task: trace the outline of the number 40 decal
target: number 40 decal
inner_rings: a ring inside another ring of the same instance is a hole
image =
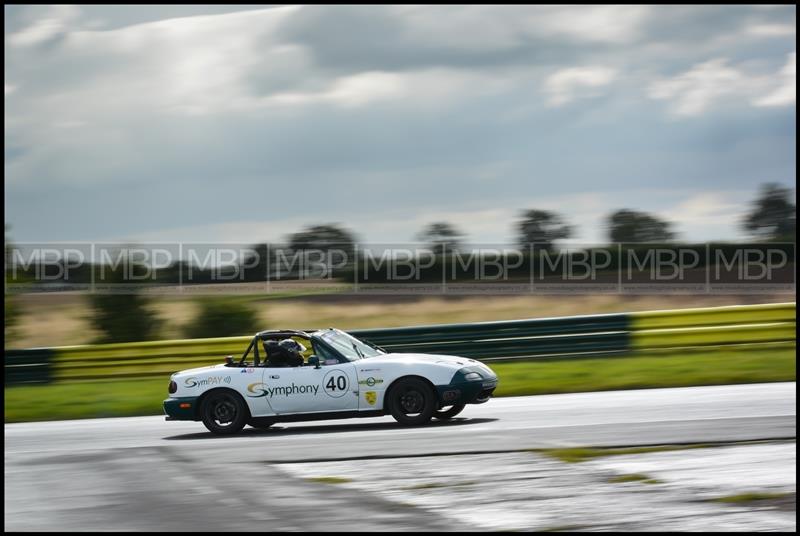
[[[324,390],[330,397],[338,398],[342,396],[347,392],[349,383],[347,375],[340,370],[331,370],[324,376],[323,383]]]

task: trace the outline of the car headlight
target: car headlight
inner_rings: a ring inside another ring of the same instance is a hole
[[[479,373],[475,372],[469,372],[464,376],[464,380],[467,381],[478,381],[482,380],[482,376]]]

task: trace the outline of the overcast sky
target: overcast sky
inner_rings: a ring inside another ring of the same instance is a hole
[[[652,211],[673,222],[680,237],[690,240],[741,238],[738,222],[761,184],[770,181],[794,187],[796,176],[796,6],[641,7],[329,6],[14,6],[5,8],[5,215],[15,241],[123,240],[276,241],[308,224],[339,222],[354,231],[363,242],[411,241],[425,224],[442,220],[454,223],[474,242],[512,242],[515,222],[523,208],[560,211],[576,228],[576,241],[603,241],[605,215],[620,207]]]

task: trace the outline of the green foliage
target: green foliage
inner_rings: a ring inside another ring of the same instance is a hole
[[[101,343],[146,341],[158,338],[159,321],[154,312],[149,309],[149,302],[148,298],[131,290],[129,294],[90,294],[90,301],[92,308],[92,321],[94,325],[101,334],[96,342]]]
[[[752,209],[743,222],[743,228],[760,240],[770,241],[794,242],[796,238],[796,206],[791,201],[791,190],[774,183],[762,185],[761,196],[754,201]]]
[[[4,294],[4,312],[5,316],[4,339],[5,343],[4,346],[10,346],[10,343],[14,340],[16,330],[14,328],[19,321],[20,313],[20,308],[12,294]]]
[[[11,294],[4,293],[4,326],[5,338],[6,344],[13,335],[13,328],[19,319],[19,308]],[[8,234],[10,228],[9,224],[5,224],[5,235],[4,239],[5,257],[5,267],[10,266],[11,262],[10,256],[11,244]],[[9,273],[5,272],[6,283],[9,283]]]
[[[635,243],[656,243],[667,242],[673,239],[675,235],[670,229],[671,224],[652,215],[627,209],[615,211],[609,218],[608,224],[610,241],[614,243],[620,242]]]
[[[6,294],[4,298],[5,329],[7,330],[12,327],[17,323],[19,315],[19,308],[15,302],[13,296]]]
[[[188,338],[203,338],[248,335],[260,330],[256,314],[252,308],[241,302],[228,299],[207,299],[200,302],[200,306],[197,315],[185,328],[185,333]]]
[[[446,222],[437,222],[429,225],[422,230],[418,235],[419,240],[429,243],[431,248],[435,254],[440,254],[447,251],[452,251],[458,249],[460,242],[464,235],[452,225]]]
[[[529,244],[535,244],[549,250],[553,245],[556,240],[568,238],[572,235],[573,230],[560,215],[548,211],[532,209],[524,212],[522,218],[517,225],[520,245],[527,248]]]
[[[355,241],[354,236],[348,231],[334,224],[322,225],[311,226],[297,233],[293,234],[289,237],[289,247],[293,250],[312,250],[316,249],[326,251],[332,249],[339,249],[347,251],[352,251]]]
[[[301,254],[299,268],[303,272],[293,275],[289,275],[284,271],[292,269],[284,265],[282,271],[281,278],[296,277],[348,278],[355,263],[356,239],[350,231],[333,224],[306,227],[303,231],[290,235],[288,248],[270,248],[270,256],[278,255],[282,258],[291,258],[294,265],[296,255]]]

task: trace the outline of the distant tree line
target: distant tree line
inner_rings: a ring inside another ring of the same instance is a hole
[[[760,194],[741,223],[743,230],[757,241],[768,242],[795,242],[796,212],[790,189],[772,183],[763,185]],[[668,243],[676,238],[672,223],[653,214],[625,208],[617,210],[606,218],[607,237],[610,243]],[[532,243],[544,249],[552,248],[557,241],[572,238],[575,228],[561,215],[555,212],[538,209],[524,210],[516,225],[518,245],[525,247]],[[441,250],[442,245],[456,246],[464,235],[453,226],[445,222],[438,222],[427,227],[419,236],[430,243],[430,247],[436,251]]]
[[[127,293],[90,295],[93,324],[100,334],[97,342],[119,342],[157,339],[161,331],[161,321],[150,300],[140,289],[132,288]],[[275,263],[299,251],[343,252],[349,260],[356,258],[357,240],[353,233],[336,224],[314,225],[289,236],[285,245],[256,244],[251,248],[258,257],[246,259],[241,264],[248,266],[244,281],[261,281]],[[741,223],[742,230],[759,242],[795,242],[796,212],[791,190],[776,184],[765,184]],[[258,326],[256,312],[246,301],[227,298],[199,300],[196,315],[185,329],[185,336],[193,338],[244,335],[264,327]],[[668,244],[676,238],[672,223],[656,215],[625,208],[615,211],[606,218],[607,239],[613,243]],[[574,236],[575,228],[559,213],[541,209],[528,209],[523,211],[515,225],[518,245],[525,250],[531,243],[544,250],[554,248],[557,242]],[[425,226],[416,236],[436,256],[462,248],[465,235],[451,223],[439,221]],[[18,322],[19,313],[15,297],[7,292],[5,296],[6,337]],[[179,273],[187,268],[186,261],[180,261],[161,272],[157,284],[175,284],[179,279]],[[352,282],[353,264],[344,262],[326,277]],[[192,282],[197,283],[216,283],[210,270],[195,268]],[[90,265],[71,277],[71,281],[90,281]],[[10,264],[9,253],[11,244],[6,226],[6,266]],[[521,273],[528,269],[533,259],[525,259],[518,267]],[[120,274],[111,270],[106,283],[119,281]],[[434,267],[431,278],[440,278],[441,271]],[[325,261],[336,264],[338,259],[330,258]],[[460,267],[461,272],[467,274],[468,268]],[[617,269],[616,261],[608,269]],[[31,276],[23,271],[23,277]]]

